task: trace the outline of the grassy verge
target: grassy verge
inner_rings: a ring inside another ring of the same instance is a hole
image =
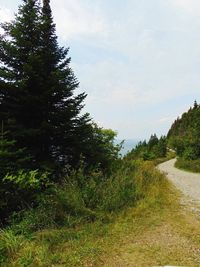
[[[168,151],[166,156],[167,157],[157,158],[153,161],[155,165],[158,165],[172,159],[176,157],[176,154],[174,152]]]
[[[92,254],[94,258],[98,257],[102,248],[102,244],[92,239],[96,236],[102,236],[106,239],[110,233],[110,226],[120,213],[128,207],[136,206],[139,201],[147,198],[153,187],[155,195],[159,190],[159,186],[163,181],[163,176],[156,171],[153,164],[149,162],[143,163],[139,162],[124,162],[119,169],[106,179],[99,173],[91,173],[91,177],[85,177],[81,171],[73,175],[59,188],[56,187],[45,196],[39,197],[39,204],[37,208],[28,210],[20,214],[13,216],[11,227],[1,232],[0,239],[1,262],[10,266],[51,266],[55,261],[62,262],[70,266],[77,266],[83,263],[85,258]],[[78,249],[80,244],[80,251]]]
[[[13,266],[36,266],[40,267],[59,266],[105,266],[109,267],[120,266],[137,266],[174,265],[199,266],[200,258],[198,251],[200,244],[199,231],[200,223],[196,220],[187,212],[180,212],[180,207],[177,194],[163,175],[158,172],[151,163],[146,162],[135,171],[133,177],[137,186],[134,194],[139,195],[138,199],[131,202],[122,209],[111,211],[106,211],[101,209],[102,216],[94,221],[83,222],[70,226],[55,227],[37,231],[29,234],[17,234],[11,229],[4,230],[0,234],[0,250],[2,257],[2,266],[8,267]]]
[[[175,168],[176,167],[180,169],[192,172],[199,173],[200,173],[200,159],[196,160],[187,160],[180,158],[179,157],[175,164]]]

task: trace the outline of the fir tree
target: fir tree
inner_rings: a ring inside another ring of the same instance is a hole
[[[59,47],[55,30],[55,25],[53,22],[49,0],[43,0],[42,17],[42,27],[41,36],[42,46],[43,78],[44,80],[43,85],[46,89],[45,90],[49,99],[50,107],[47,107],[48,120],[53,127],[51,130],[52,134],[51,138],[52,144],[51,143],[52,154],[57,161],[58,164],[64,165],[69,164],[74,166],[79,162],[81,154],[84,154],[85,146],[85,140],[90,139],[92,127],[89,123],[90,120],[88,114],[80,116],[80,113],[83,107],[83,102],[86,96],[85,92],[74,97],[74,91],[78,88],[79,84],[70,66],[71,59],[67,57],[69,48]]]
[[[26,147],[28,155],[32,157],[32,168],[46,168],[54,169],[61,168],[67,164],[74,166],[78,163],[80,156],[84,151],[86,144],[85,140],[89,139],[88,135],[92,136],[92,128],[89,122],[90,120],[88,114],[80,116],[80,113],[83,107],[83,102],[86,96],[85,93],[74,96],[74,91],[78,88],[79,84],[70,67],[70,58],[67,57],[68,53],[68,48],[59,47],[51,12],[50,4],[48,0],[43,1],[42,13],[37,0],[24,0],[15,19],[12,23],[3,25],[6,34],[9,38],[1,36],[0,43],[0,58],[1,62],[0,79],[0,99],[1,103],[0,114],[4,120],[11,136],[11,138],[16,140],[17,147]]]
[[[191,107],[187,112],[183,113],[183,115],[172,124],[171,128],[168,133],[167,139],[169,144],[172,148],[176,150],[178,156],[191,160],[200,158],[200,107],[196,100],[192,109]]]
[[[0,180],[2,181],[5,176],[10,173],[11,174],[15,173],[19,170],[26,166],[28,161],[30,161],[31,160],[27,157],[25,157],[24,149],[17,149],[16,151],[15,143],[17,143],[13,140],[11,141],[5,138],[2,138],[1,136],[0,145]]]
[[[196,99],[194,102],[194,107],[195,109],[199,107],[198,106]]]
[[[25,154],[26,154],[24,149],[16,149],[15,142],[14,140],[8,140],[6,132],[4,132],[3,120],[1,124],[0,147],[0,222],[6,218],[15,210],[19,209],[23,202],[26,197],[26,201],[28,198],[25,193],[20,191],[19,188],[16,188],[13,183],[3,181],[7,174],[15,175],[18,171],[24,168],[30,162],[30,158],[26,157]]]
[[[33,165],[35,164],[38,152],[37,150],[38,146],[40,119],[41,112],[40,87],[40,79],[38,75],[38,68],[40,65],[40,58],[38,54],[38,49],[40,46],[40,38],[39,7],[36,1],[32,0],[23,1],[23,5],[19,9],[14,21],[3,25],[5,33],[0,40],[0,52],[1,70],[0,68],[1,86],[0,90],[1,97],[0,114],[5,123],[5,126],[9,133],[10,140],[16,140],[17,147],[26,147],[29,155],[33,156]]]

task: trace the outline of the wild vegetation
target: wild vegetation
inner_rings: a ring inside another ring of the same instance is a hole
[[[168,184],[163,175],[156,171],[153,164],[149,162],[144,163],[124,162],[118,170],[108,177],[103,176],[101,173],[91,173],[88,177],[80,170],[66,179],[62,186],[54,186],[44,194],[38,195],[38,205],[34,208],[29,209],[13,214],[10,218],[10,226],[1,231],[0,242],[1,262],[6,266],[50,266],[55,263],[70,266],[79,266],[83,264],[86,259],[93,260],[98,260],[102,252],[101,244],[96,245],[89,243],[95,238],[106,237],[111,224],[129,207],[133,207],[142,201],[148,205],[155,205],[152,203],[162,203],[165,198],[162,194],[162,188],[167,188]],[[82,247],[82,242],[87,243]],[[61,247],[63,251],[61,254]]]
[[[132,211],[132,217],[126,216],[127,220],[134,220],[136,229],[142,213],[146,216],[154,210],[160,215],[163,209],[171,206],[168,196],[172,189],[164,176],[155,169],[155,164],[173,156],[169,153],[168,144],[175,149],[180,156],[189,154],[188,150],[181,155],[173,140],[177,131],[171,130],[167,138],[163,136],[159,139],[155,134],[151,136],[149,141],[140,142],[131,152],[122,159],[120,155],[120,149],[122,144],[116,145],[115,140],[117,133],[110,129],[104,129],[95,124],[88,113],[83,112],[85,93],[77,94],[79,83],[70,66],[69,48],[60,47],[58,43],[49,0],[43,0],[42,7],[39,0],[24,0],[12,22],[0,25],[5,32],[0,36],[0,119],[1,123],[0,148],[0,266],[73,266],[91,266],[96,263],[100,264],[105,251],[109,249],[109,242],[115,243],[119,236],[116,232],[112,237],[112,229],[127,212]],[[198,114],[199,107],[196,103],[194,114]],[[127,221],[125,225],[134,225]]]
[[[100,128],[92,121],[89,115],[82,112],[86,95],[85,92],[77,95],[75,91],[79,84],[70,66],[71,60],[68,56],[68,49],[59,46],[54,25],[49,0],[44,0],[41,7],[39,1],[27,0],[22,3],[13,21],[1,25],[4,32],[0,37],[0,118],[1,122],[0,153],[0,218],[2,223],[6,223],[12,213],[37,206],[39,202],[38,197],[54,186],[62,183],[66,176],[82,167],[85,173],[91,173],[93,170],[108,174],[118,160],[120,145],[114,145],[115,131]]]
[[[182,158],[178,158],[175,164],[176,167],[180,169],[182,169],[188,171],[199,173],[200,173],[200,159],[194,160],[187,160]]]
[[[194,106],[182,115],[181,118],[177,118],[171,127],[168,133],[167,137],[169,146],[175,150],[178,157],[178,160],[175,166],[192,171],[199,172],[200,168],[199,160],[200,158],[200,106],[195,100]]]
[[[166,137],[162,136],[161,136],[160,140],[156,135],[157,134],[152,134],[149,140],[149,141],[144,140],[142,143],[142,141],[137,144],[135,148],[132,149],[126,156],[126,158],[130,160],[130,159],[134,160],[137,159],[141,159],[145,161],[150,160],[156,160],[164,158],[166,158],[167,154],[167,141]]]
[[[199,254],[199,248],[200,242],[198,233],[199,229],[199,220],[179,206],[179,195],[171,186],[164,176],[156,170],[153,163],[146,161],[136,165],[132,164],[128,178],[127,166],[110,180],[103,182],[100,191],[98,186],[91,200],[91,194],[94,189],[94,182],[86,186],[85,192],[72,186],[67,183],[61,188],[54,189],[53,198],[46,198],[37,209],[27,211],[19,217],[14,215],[10,227],[0,232],[0,249],[2,266],[37,266],[41,267],[58,265],[59,266],[115,266],[129,264],[134,266],[135,262],[139,266],[161,266],[168,265],[199,266],[200,259]],[[100,199],[98,192],[103,194]]]
[[[157,134],[152,135],[148,141],[139,142],[135,148],[125,156],[129,159],[135,159],[139,158],[145,160],[153,160],[157,163],[162,162],[166,157],[169,158],[177,156],[176,167],[187,170],[195,172],[200,172],[200,110],[200,106],[195,100],[193,108],[191,108],[180,117],[177,118],[172,125],[166,137],[162,135],[160,139],[155,135]]]
[[[46,231],[58,231],[58,237],[67,231],[69,240],[76,236],[76,229],[83,225],[102,224],[111,221],[113,216],[128,206],[133,206],[146,197],[151,187],[162,182],[163,177],[156,172],[153,167],[142,162],[119,158],[120,145],[115,145],[114,141],[116,134],[113,130],[99,128],[91,119],[89,114],[83,114],[82,109],[84,105],[85,93],[77,95],[75,91],[79,84],[70,66],[70,59],[68,55],[68,48],[59,47],[49,1],[45,0],[40,7],[40,1],[28,0],[22,3],[13,21],[2,25],[4,32],[0,37],[0,109],[1,127],[0,150],[0,215],[2,230],[0,236],[0,263],[6,266],[47,266],[58,260],[56,254],[54,258],[44,259],[49,252],[49,248],[45,249],[45,242],[51,247],[51,242],[46,241],[40,246],[37,238]],[[33,251],[36,244],[38,251]],[[65,262],[70,263],[70,256]]]

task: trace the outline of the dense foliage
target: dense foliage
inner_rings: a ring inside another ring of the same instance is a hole
[[[0,38],[1,80],[1,108],[0,112],[1,118],[4,122],[4,127],[8,132],[11,139],[16,140],[16,147],[26,147],[27,154],[32,158],[32,168],[38,168],[58,170],[66,164],[75,165],[78,161],[83,148],[84,139],[88,137],[84,134],[87,130],[89,119],[88,114],[80,115],[80,114],[86,94],[74,95],[74,91],[78,86],[78,82],[69,66],[70,60],[67,56],[69,50],[58,46],[57,39],[55,32],[55,26],[53,23],[49,1],[45,1],[42,10],[39,6],[38,1],[29,0],[24,2],[12,23],[2,25],[5,33]]]
[[[186,160],[195,160],[199,158],[200,158],[200,104],[199,106],[195,100],[194,106],[187,111],[189,112],[185,112],[181,117],[176,119],[168,133],[167,137],[170,148],[171,147],[176,150],[177,155],[180,157],[184,158]]]
[[[63,177],[77,169],[81,166],[86,173],[94,169],[105,173],[109,173],[117,161],[120,149],[120,145],[113,144],[117,133],[111,130],[102,129],[92,122],[89,114],[83,112],[85,93],[76,94],[79,84],[70,66],[71,60],[68,55],[69,48],[60,47],[57,40],[55,25],[53,21],[49,0],[44,0],[42,7],[39,0],[24,0],[12,22],[0,25],[4,33],[0,35],[0,116],[1,128],[0,151],[0,219],[5,219],[14,211],[20,210],[28,206],[35,207],[37,195],[44,192],[49,185],[53,184],[62,183]]]
[[[199,173],[200,173],[200,159],[192,160],[187,160],[182,158],[178,158],[175,164],[175,165],[177,168],[182,169],[188,171]]]
[[[53,21],[49,0],[43,0],[42,7],[39,0],[24,0],[13,22],[1,25],[4,32],[0,37],[0,119],[1,123],[0,146],[0,218],[2,225],[5,229],[0,231],[0,265],[12,262],[13,266],[49,266],[57,262],[48,255],[48,260],[45,264],[41,263],[42,253],[36,255],[32,254],[32,248],[28,251],[28,255],[19,256],[24,250],[26,242],[34,244],[36,235],[51,229],[58,229],[63,226],[67,229],[85,223],[96,221],[100,223],[108,221],[113,214],[130,205],[134,205],[138,202],[147,198],[150,203],[161,200],[160,187],[167,185],[164,176],[155,169],[153,163],[143,161],[166,157],[167,150],[166,138],[162,136],[159,140],[156,135],[152,135],[149,141],[140,142],[124,159],[119,158],[120,149],[122,144],[115,145],[116,132],[98,127],[91,119],[89,115],[83,113],[84,101],[86,94],[75,94],[79,84],[70,66],[69,50],[59,46]],[[48,241],[42,251],[49,252]]]
[[[143,142],[139,142],[133,150],[127,154],[126,158],[131,159],[138,159],[149,160],[154,160],[154,159],[166,157],[167,151],[167,143],[166,138],[162,136],[159,140],[155,133],[153,136],[152,134],[148,142],[144,141]]]
[[[73,247],[72,242],[78,240],[82,231],[83,227],[87,227],[87,235],[83,240],[88,240],[92,228],[96,226],[101,230],[99,236],[100,240],[100,245],[102,248],[102,236],[108,234],[106,230],[109,225],[113,222],[119,213],[123,208],[123,224],[126,207],[129,208],[127,212],[130,213],[130,208],[140,203],[143,212],[144,208],[148,209],[149,216],[149,207],[160,205],[164,196],[162,191],[165,187],[168,193],[168,185],[163,175],[156,170],[151,162],[144,162],[122,161],[117,171],[108,176],[106,176],[100,172],[91,172],[89,175],[85,176],[81,168],[71,176],[66,178],[62,185],[53,187],[44,193],[38,196],[38,206],[13,215],[10,221],[10,227],[0,232],[0,263],[5,264],[10,263],[14,266],[50,266],[55,264],[66,264],[66,266],[82,266],[75,252],[77,243]],[[93,248],[94,244],[92,240],[90,251],[85,246],[82,239],[81,244],[85,249],[84,255],[90,252],[93,254],[97,252]],[[65,254],[65,261],[55,257],[56,251],[54,250],[57,246],[60,253]],[[73,251],[77,260],[76,265],[72,265],[70,259]],[[61,236],[65,238],[64,245]],[[60,248],[65,245],[65,250]],[[94,229],[96,235],[98,230]]]

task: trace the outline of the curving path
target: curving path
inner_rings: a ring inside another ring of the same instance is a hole
[[[158,165],[158,169],[166,174],[169,180],[179,189],[187,196],[194,201],[200,202],[200,174],[192,173],[180,170],[174,167],[176,160],[177,159],[173,159]]]

